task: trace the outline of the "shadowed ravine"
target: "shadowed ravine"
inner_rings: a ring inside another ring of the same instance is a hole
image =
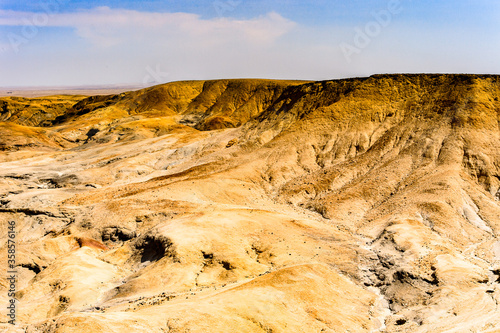
[[[500,332],[500,77],[483,75],[378,75],[367,78],[317,82],[261,80],[228,80],[176,82],[112,96],[58,96],[30,99],[15,97],[0,98],[0,201],[1,255],[6,258],[8,221],[15,221],[17,234],[18,307],[18,332],[481,332]],[[6,274],[0,275],[0,301],[8,304]],[[12,330],[4,316],[0,327]],[[0,261],[2,271],[7,272],[7,262]]]

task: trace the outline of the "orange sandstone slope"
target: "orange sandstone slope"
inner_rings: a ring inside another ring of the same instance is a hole
[[[232,80],[177,82],[128,93],[74,100],[65,110],[31,113],[3,103],[0,175],[0,234],[4,256],[8,221],[15,221],[18,234],[18,330],[30,332],[186,332],[500,332],[500,184],[499,77],[482,75],[379,75],[366,78],[318,82],[255,80]],[[7,303],[7,280],[0,276],[1,299]],[[41,104],[35,99],[24,101],[30,110]]]

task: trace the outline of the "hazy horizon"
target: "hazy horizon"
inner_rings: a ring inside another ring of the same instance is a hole
[[[436,73],[376,73],[365,76],[355,76],[321,80],[289,79],[257,78],[234,77],[220,78],[194,79],[168,81],[152,83],[147,85],[136,83],[126,84],[128,83],[118,84],[94,84],[47,86],[48,85],[30,86],[0,86],[0,91],[5,91],[10,90],[14,91],[47,90],[89,90],[112,89],[132,89],[132,90],[145,88],[163,84],[187,81],[206,81],[229,80],[259,80],[282,81],[308,81],[312,82],[329,81],[351,79],[367,78],[380,75],[466,75],[489,76],[500,76],[500,74],[472,73]]]

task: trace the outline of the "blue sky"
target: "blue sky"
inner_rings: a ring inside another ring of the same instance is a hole
[[[500,74],[500,2],[493,0],[420,1],[414,0],[329,0],[308,1],[288,0],[182,0],[119,1],[41,0],[26,2],[15,0],[0,0],[0,86],[57,86],[131,84],[147,85],[177,80],[245,77],[280,78],[320,80],[385,73],[416,72],[459,72]]]

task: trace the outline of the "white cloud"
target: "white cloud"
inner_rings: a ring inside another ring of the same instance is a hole
[[[148,43],[155,39],[193,40],[202,44],[218,44],[227,42],[238,41],[257,44],[269,44],[288,32],[294,27],[295,23],[274,12],[255,18],[247,20],[239,20],[227,18],[205,20],[194,14],[184,13],[155,13],[121,9],[112,9],[108,7],[99,7],[91,10],[69,13],[36,13],[0,10],[0,25],[17,26],[24,26],[32,24],[36,26],[65,27],[72,27],[76,29],[78,35],[99,46],[113,46],[118,44],[136,42]]]
[[[276,46],[283,40],[290,39],[290,34],[297,28],[297,24],[274,12],[249,19],[220,18],[204,19],[198,15],[187,13],[156,13],[99,7],[90,10],[68,13],[45,14],[0,10],[0,26],[11,26],[19,38],[18,45],[12,45],[10,55],[3,54],[3,59],[11,65],[0,69],[0,85],[22,84],[27,80],[29,85],[124,83],[142,82],[151,80],[150,68],[170,73],[164,80],[195,79],[242,76],[272,76],[276,73],[275,68],[285,57],[282,51],[276,52]],[[80,39],[69,36],[67,31],[38,29],[39,32],[24,39],[23,33],[31,25],[37,26],[36,21],[39,27],[50,27],[71,28]]]

